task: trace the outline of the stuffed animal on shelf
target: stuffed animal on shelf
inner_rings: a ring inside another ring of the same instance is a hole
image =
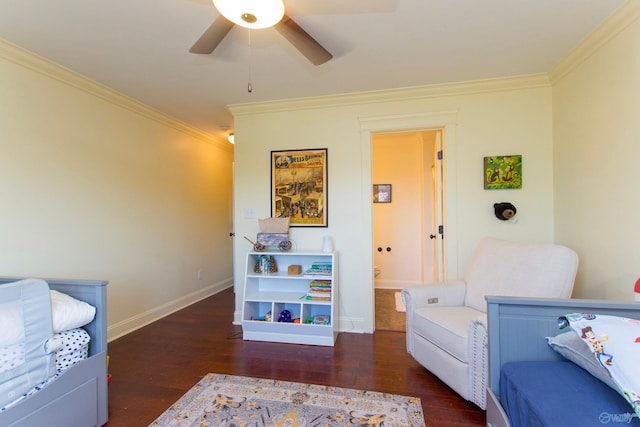
[[[278,321],[279,322],[293,322],[291,312],[288,310],[282,310],[279,316]]]

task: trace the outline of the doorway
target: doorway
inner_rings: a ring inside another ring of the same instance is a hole
[[[371,140],[373,193],[373,250],[375,309],[375,329],[405,330],[405,315],[399,293],[403,287],[439,281],[443,276],[442,235],[439,228],[442,223],[442,129],[388,133],[373,133]],[[376,191],[384,190],[383,197],[376,197]]]

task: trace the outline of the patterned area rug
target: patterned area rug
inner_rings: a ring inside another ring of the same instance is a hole
[[[325,427],[336,426],[405,426],[420,427],[425,426],[420,399],[392,394],[309,384],[217,374],[207,374],[204,378],[152,423],[151,427],[180,426],[251,427],[284,426],[288,427],[309,426]]]

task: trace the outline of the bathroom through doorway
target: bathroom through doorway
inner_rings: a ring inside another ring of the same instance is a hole
[[[403,304],[396,294],[404,287],[438,281],[444,277],[442,218],[442,163],[443,129],[372,134],[373,224],[373,249],[375,312],[375,329],[405,330]]]

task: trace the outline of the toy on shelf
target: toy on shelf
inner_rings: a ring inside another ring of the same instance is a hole
[[[309,317],[306,322],[307,324],[318,325],[330,325],[330,316],[326,315],[316,315]]]
[[[277,321],[280,322],[289,322],[289,323],[293,322],[292,315],[291,317],[291,312],[288,310],[282,310],[279,316]]]
[[[264,316],[252,316],[250,320],[259,321],[271,322],[272,313],[270,309]]]
[[[276,261],[274,257],[265,255],[260,255],[254,266],[254,273],[266,274],[271,273],[276,273],[278,270]]]
[[[273,218],[260,219],[258,220],[261,232],[257,234],[257,242],[254,242],[245,236],[244,238],[248,241],[253,244],[254,251],[261,252],[271,247],[277,248],[283,251],[291,250],[292,244],[288,237],[290,217],[281,217]]]

